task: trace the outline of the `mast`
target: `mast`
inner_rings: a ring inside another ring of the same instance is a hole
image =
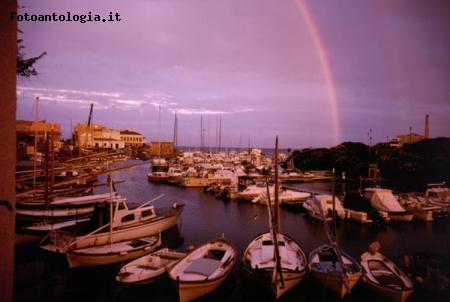
[[[39,113],[38,108],[39,100],[39,96],[36,96],[35,101],[35,121],[34,126],[35,126],[34,145],[34,158],[33,177],[33,188],[37,187],[36,186],[36,179],[37,151],[37,143],[38,123],[38,119]]]
[[[177,112],[175,111],[174,125],[173,140],[174,149],[176,149],[177,143],[178,129]]]
[[[203,118],[201,115],[200,126],[200,151],[203,151]]]
[[[112,237],[113,225],[113,208],[112,210],[113,204],[113,193],[112,195],[113,188],[112,179],[109,173],[107,181],[109,185],[110,201],[109,216],[109,226],[110,246],[112,246],[113,241]]]
[[[161,137],[160,139],[161,131],[161,107],[159,104],[158,109],[159,107],[158,114],[158,147],[159,151],[158,152],[159,154],[159,158],[161,158]]]
[[[219,120],[219,145],[218,149],[219,147],[219,153],[221,150],[222,134],[222,128],[221,126],[222,122],[221,124],[222,119],[220,115]]]
[[[275,198],[273,215],[271,221],[272,221],[271,226],[273,236],[275,264],[276,264],[275,269],[273,273],[273,281],[276,285],[277,280],[277,276],[279,276],[279,280],[281,283],[281,288],[284,288],[284,279],[281,264],[281,260],[279,248],[278,243],[278,237],[277,235],[279,231],[279,227],[278,223],[279,223],[278,209],[279,205],[278,171],[278,137],[277,135],[275,146],[275,169],[274,200]],[[269,210],[271,207],[270,194],[268,185],[267,183],[268,200],[269,206]]]

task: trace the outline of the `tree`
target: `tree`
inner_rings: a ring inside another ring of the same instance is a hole
[[[17,61],[16,74],[23,77],[27,77],[34,76],[38,74],[36,70],[33,66],[36,62],[44,56],[46,55],[46,52],[41,53],[38,57],[25,58],[25,54],[23,51],[25,47],[25,46],[22,45],[23,39],[17,39]],[[18,30],[19,33],[22,33],[22,31]]]

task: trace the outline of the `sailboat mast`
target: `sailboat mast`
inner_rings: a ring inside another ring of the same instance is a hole
[[[37,158],[37,143],[38,123],[38,119],[39,113],[38,109],[39,101],[39,96],[36,96],[35,101],[35,121],[34,125],[35,129],[34,142],[34,157],[33,176],[33,188],[37,187],[36,186],[36,178]]]
[[[158,109],[159,107],[158,114],[158,157],[161,158],[161,107],[159,104]]]
[[[336,239],[336,210],[335,191],[335,181],[336,183],[335,176],[335,170],[333,167],[332,174],[333,172],[332,181],[332,209],[333,231],[333,235]]]
[[[279,216],[278,206],[279,198],[279,194],[278,165],[278,137],[276,137],[275,151],[274,155],[275,167],[275,178],[274,182],[275,182],[274,186],[274,190],[275,206],[274,213],[275,217],[274,217],[276,222],[275,226],[276,228],[276,232],[279,232],[279,228],[278,223],[279,219],[278,214]]]
[[[110,175],[108,175],[108,179],[109,187],[110,197],[109,218],[109,227],[110,245],[112,246],[113,241],[112,237],[113,225],[113,208],[112,210],[113,204],[113,193],[112,195],[113,188],[112,183],[112,179]]]
[[[278,226],[279,221],[278,210],[279,205],[278,171],[278,137],[277,135],[275,146],[275,173],[274,196],[275,201],[274,206],[274,211],[272,219],[273,220],[272,225],[274,247],[274,251],[275,261],[276,265],[273,277],[275,282],[278,274],[279,280],[281,283],[281,288],[284,288],[284,278],[282,270],[280,253],[279,249],[278,240],[279,224]],[[270,197],[270,194],[267,195]]]

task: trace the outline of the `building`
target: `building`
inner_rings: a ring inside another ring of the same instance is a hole
[[[151,143],[149,152],[148,156],[152,157],[153,156],[160,156],[166,158],[170,158],[174,156],[175,151],[173,142],[168,142],[162,141],[160,142],[156,141],[152,141]]]
[[[32,155],[34,154],[35,138],[35,134],[37,139],[37,146],[38,152],[43,152],[44,150],[46,139],[51,137],[53,141],[54,150],[57,151],[61,148],[62,144],[61,139],[61,128],[59,124],[55,123],[50,123],[45,120],[36,121],[16,120],[16,138],[17,146],[16,150],[19,158],[21,158]]]
[[[83,124],[78,124],[74,129],[74,136],[77,146],[84,148],[93,148],[116,149],[123,149],[125,146],[125,142],[121,140],[120,131],[112,129],[106,128],[105,126],[98,124],[91,125]]]
[[[389,144],[392,147],[396,147],[400,148],[404,146],[402,145],[409,144],[410,144],[418,142],[426,138],[425,137],[425,136],[415,133],[409,133],[411,134],[399,135],[397,136],[392,139],[391,140]]]
[[[125,147],[129,147],[133,148],[138,147],[142,147],[146,145],[146,141],[144,136],[137,132],[131,129],[120,130],[120,137],[123,142],[124,142],[125,146]]]

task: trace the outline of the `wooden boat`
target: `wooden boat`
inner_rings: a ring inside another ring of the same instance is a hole
[[[274,281],[274,272],[277,271],[277,264],[275,252],[275,248],[273,233],[269,232],[260,235],[253,239],[245,250],[241,270],[243,277],[263,290],[267,291],[269,295],[275,299],[279,298],[285,293],[299,284],[306,274],[307,261],[304,253],[299,245],[289,236],[281,233],[277,233],[277,245],[279,252],[279,269],[278,275]]]
[[[335,223],[333,223],[333,232],[331,231],[327,221],[327,216],[323,211],[327,208],[322,205],[318,210],[322,218],[329,243],[321,246],[310,252],[308,260],[309,262],[309,269],[313,277],[341,298],[348,294],[356,284],[362,275],[361,268],[356,260],[340,249],[335,238]],[[335,222],[337,213],[337,208],[335,203],[337,199],[334,195],[335,189],[335,178],[333,174],[333,194],[330,198],[322,199],[327,202],[320,202],[328,207],[328,200],[332,200],[331,209],[331,219]]]
[[[241,269],[243,277],[262,291],[266,292],[271,298],[275,299],[279,298],[288,291],[298,285],[305,275],[307,264],[306,257],[300,246],[290,236],[280,233],[278,225],[279,221],[278,217],[279,189],[278,185],[275,186],[274,194],[275,200],[274,205],[271,200],[269,192],[269,187],[267,184],[266,188],[268,200],[267,204],[269,220],[270,231],[254,238],[247,247],[244,253]],[[278,184],[278,138],[276,138],[275,155],[275,184]]]
[[[152,236],[126,241],[109,243],[102,245],[96,245],[85,248],[69,250],[66,255],[70,268],[85,266],[97,266],[111,264],[132,259],[139,257],[156,249],[161,243],[160,236]]]
[[[378,252],[373,253],[365,252],[361,257],[361,266],[363,270],[363,281],[374,291],[384,296],[390,300],[396,302],[404,302],[414,292],[413,283],[406,274],[399,269],[393,262]]]
[[[123,284],[143,284],[152,282],[163,274],[182,258],[186,256],[186,254],[165,248],[144,256],[143,256],[128,263],[121,267],[116,277],[116,281]]]
[[[341,298],[351,291],[361,277],[361,268],[356,260],[341,250],[335,245],[329,244],[325,244],[312,251],[309,255],[309,269],[313,277],[317,279],[321,283],[335,293]]]
[[[230,242],[224,239],[220,238],[208,242],[198,247],[189,253],[186,257],[182,259],[169,270],[169,276],[176,286],[178,290],[179,298],[180,302],[190,301],[208,294],[220,286],[231,272],[236,261],[237,252]]]
[[[46,234],[51,231],[58,230],[74,226],[78,224],[84,224],[91,220],[89,219],[91,218],[80,218],[82,219],[78,219],[65,221],[60,222],[46,221],[37,222],[29,226],[26,226],[22,227],[22,230],[34,233],[37,233]]]
[[[18,204],[16,212],[18,220],[32,221],[41,220],[69,220],[71,219],[90,216],[94,210],[95,204],[107,201],[110,199],[109,193],[105,194],[100,194],[77,197],[69,197],[56,199],[48,204],[33,202]],[[114,194],[114,198],[118,196]]]
[[[63,230],[58,230],[50,232],[40,243],[40,248],[52,252],[61,253],[65,253],[70,250],[79,249],[100,245],[104,245],[110,242],[118,242],[136,239],[157,234],[169,229],[177,225],[178,219],[183,209],[183,204],[174,203],[171,208],[156,209],[150,204],[163,196],[163,194],[152,200],[146,202],[134,209],[129,209],[125,198],[113,198],[109,201],[98,205],[104,207],[92,216],[92,228],[80,230],[75,229],[67,231]],[[98,217],[98,222],[94,221]]]

